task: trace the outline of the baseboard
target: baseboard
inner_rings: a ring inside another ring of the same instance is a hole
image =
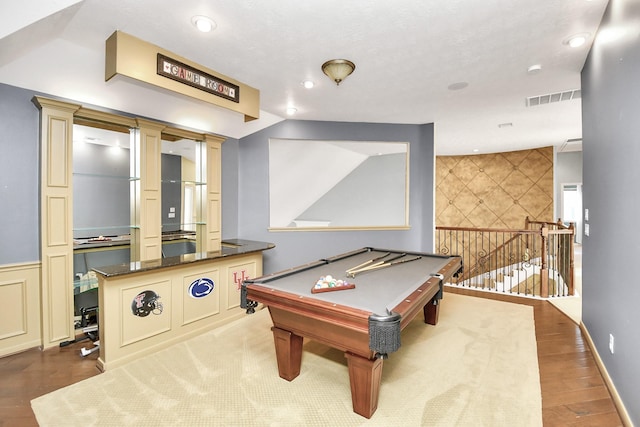
[[[604,364],[586,327],[583,322],[580,322],[580,329],[593,355],[595,361],[606,385],[612,397],[614,404],[625,427],[632,427],[634,426],[626,409],[619,395],[611,378],[608,373]]]

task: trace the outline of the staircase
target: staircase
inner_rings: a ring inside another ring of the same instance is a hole
[[[459,255],[463,258],[464,273],[457,278],[452,278],[451,286],[479,289],[524,296],[545,298],[574,295],[574,240],[575,228],[574,224],[565,225],[560,219],[555,223],[530,220],[526,217],[524,229],[519,230],[484,228],[448,227],[436,226],[436,252],[445,255]]]

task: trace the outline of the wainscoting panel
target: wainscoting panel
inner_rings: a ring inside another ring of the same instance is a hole
[[[40,294],[39,289],[40,263],[22,264],[0,266],[0,357],[38,346],[40,345]]]

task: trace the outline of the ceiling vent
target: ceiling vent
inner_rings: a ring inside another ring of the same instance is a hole
[[[548,104],[558,102],[581,98],[581,90],[578,89],[542,95],[531,97],[526,98],[526,106],[529,107]]]

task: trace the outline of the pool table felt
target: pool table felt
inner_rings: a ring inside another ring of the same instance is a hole
[[[337,304],[368,311],[378,315],[385,315],[421,285],[429,279],[430,275],[439,273],[442,268],[446,266],[450,258],[420,254],[408,253],[405,257],[397,260],[411,259],[421,255],[419,260],[398,264],[383,268],[360,273],[353,278],[348,277],[345,271],[371,259],[382,256],[388,251],[376,249],[355,254],[346,258],[331,262],[327,264],[321,264],[309,269],[270,281],[265,280],[262,284],[260,277],[251,282],[265,287]],[[349,289],[336,292],[312,293],[311,289],[320,278],[329,275],[337,279],[345,280],[356,285],[355,289]],[[391,257],[402,252],[393,252],[387,258]]]

